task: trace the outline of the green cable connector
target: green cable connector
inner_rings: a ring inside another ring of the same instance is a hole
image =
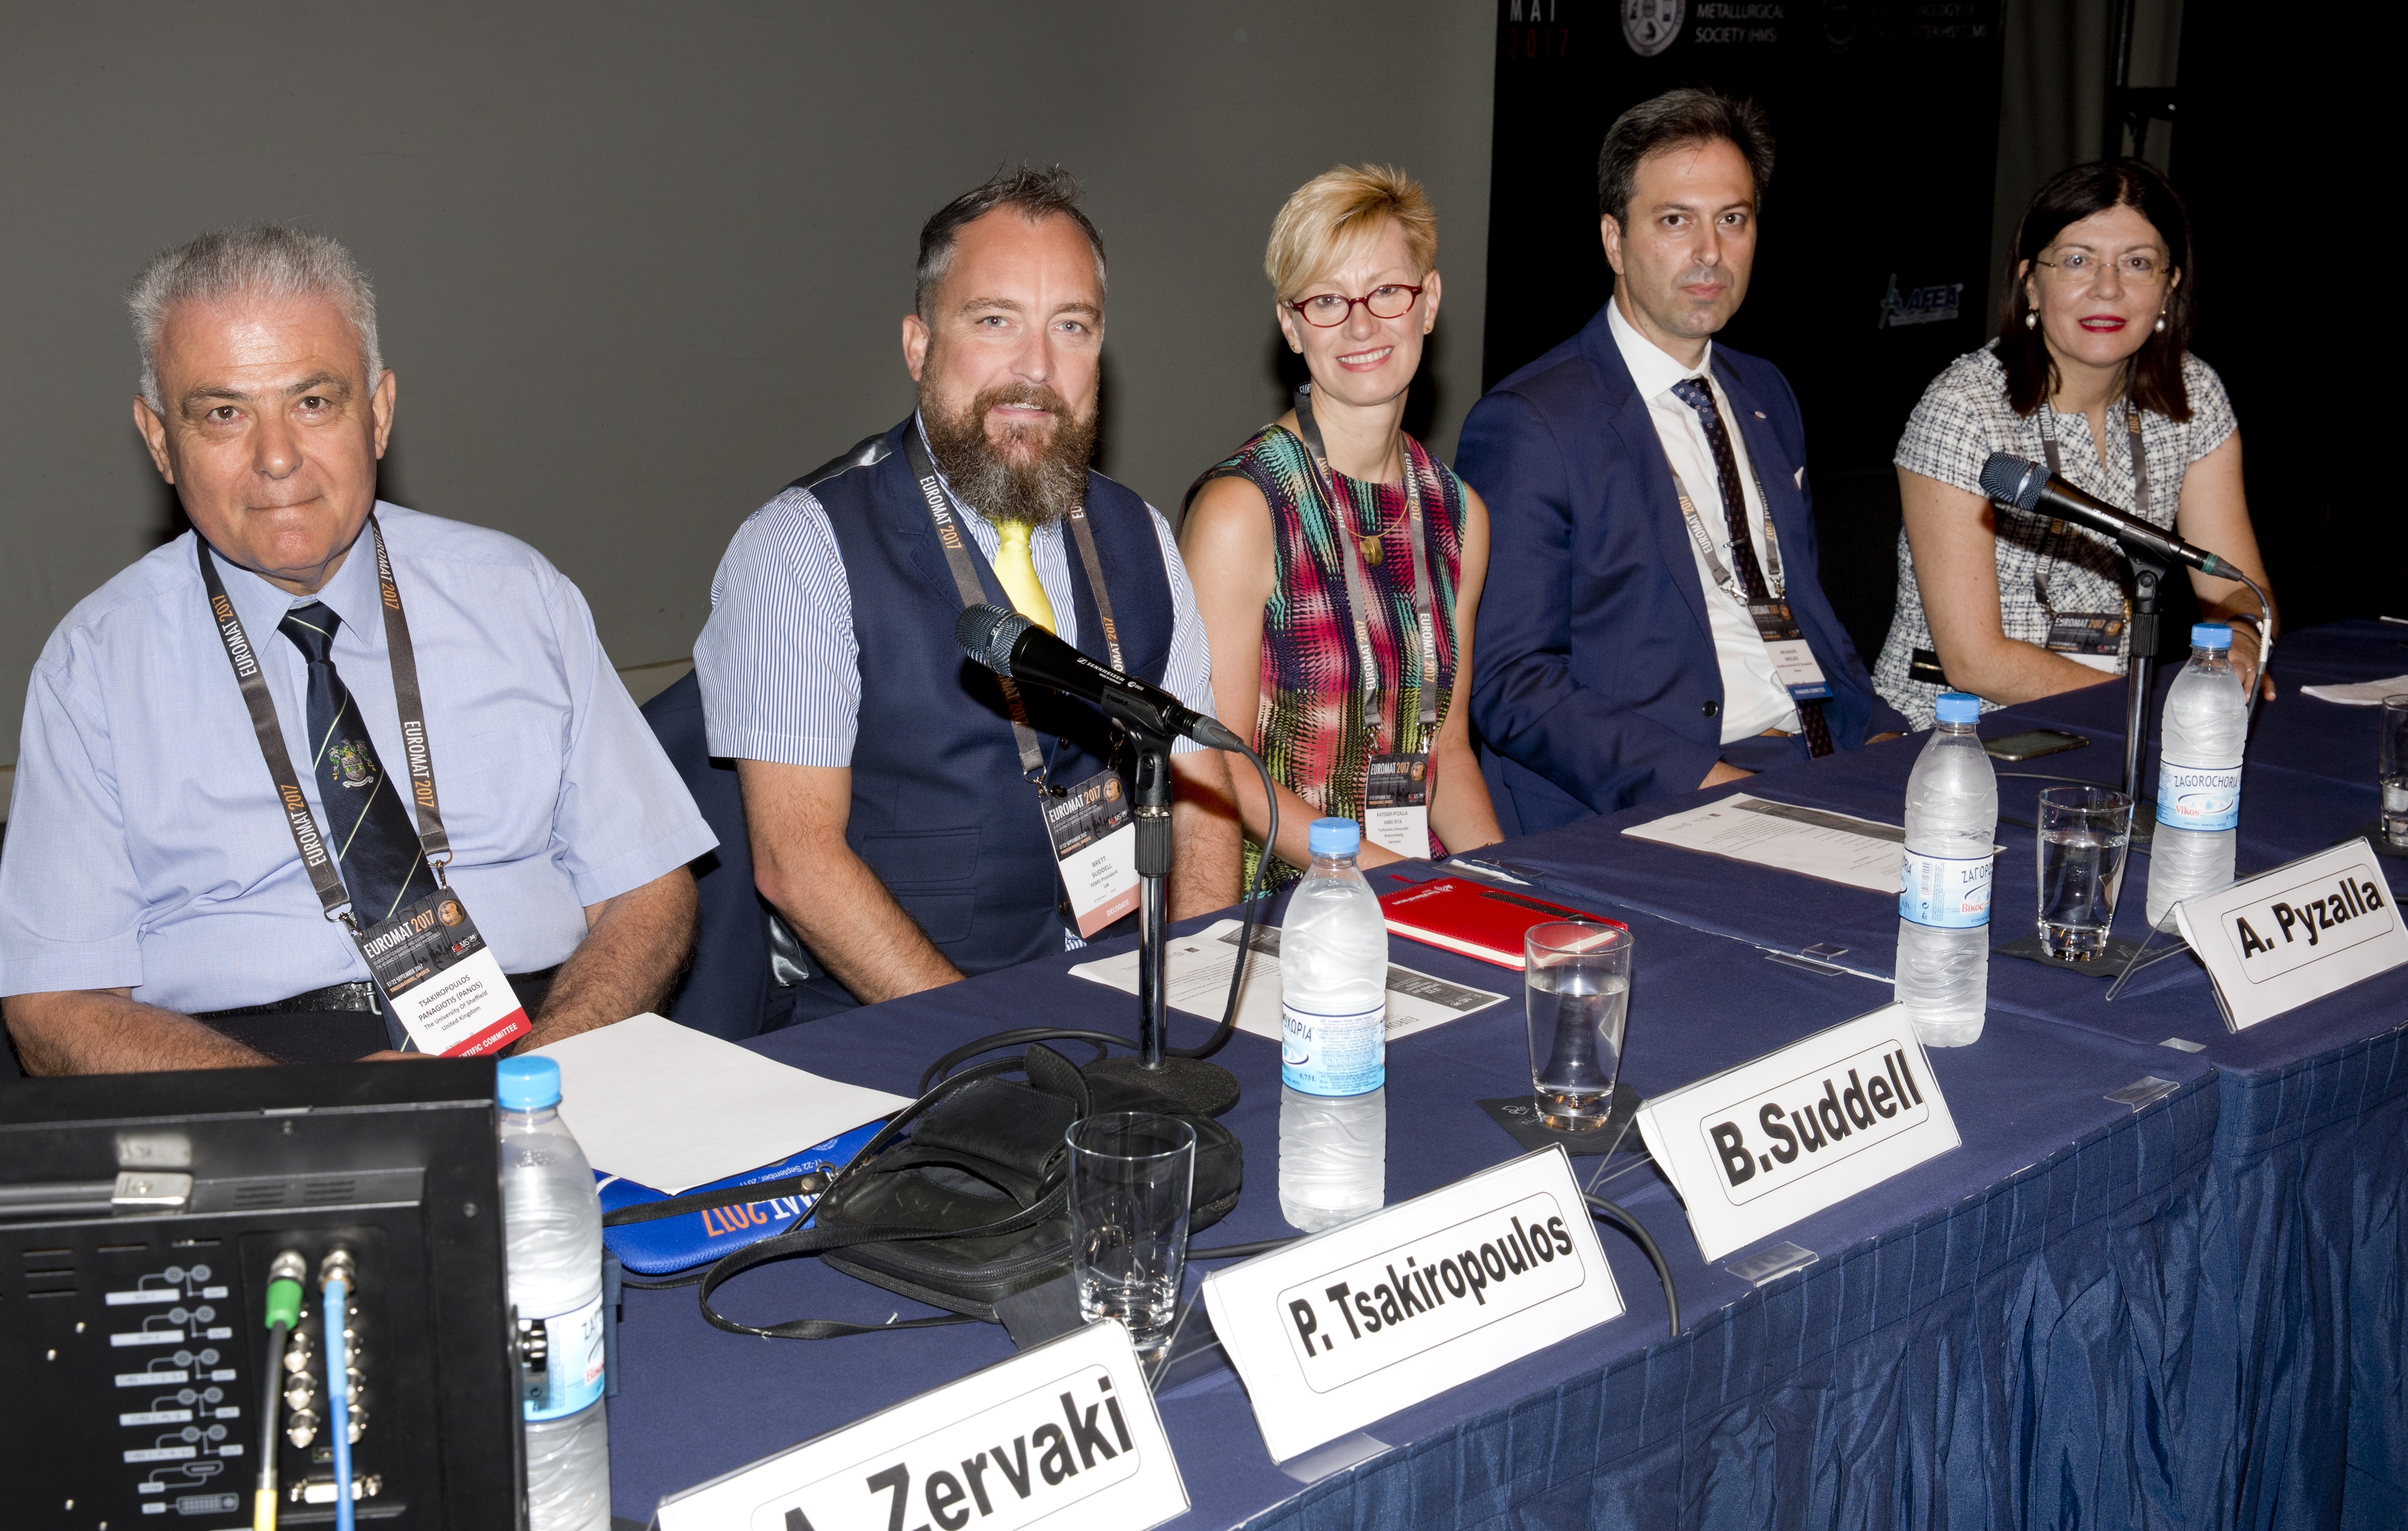
[[[302,1285],[297,1280],[280,1278],[270,1281],[266,1290],[265,1322],[270,1327],[280,1325],[290,1329],[297,1327],[303,1293]]]

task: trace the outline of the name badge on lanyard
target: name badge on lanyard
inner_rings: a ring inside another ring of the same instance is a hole
[[[1134,813],[1117,771],[1105,770],[1045,803],[1044,813],[1070,912],[1082,938],[1088,938],[1138,909],[1139,880],[1135,865]]]
[[[1424,859],[1431,854],[1428,811],[1433,765],[1431,751],[1438,728],[1436,622],[1419,481],[1409,450],[1402,455],[1413,576],[1412,596],[1419,659],[1418,714],[1413,751],[1381,751],[1376,748],[1384,730],[1385,713],[1376,656],[1369,636],[1369,617],[1374,602],[1363,565],[1378,561],[1379,536],[1358,537],[1328,467],[1319,428],[1313,418],[1310,384],[1297,389],[1294,403],[1314,479],[1340,548],[1355,640],[1364,724],[1375,750],[1367,762],[1362,825],[1365,838],[1404,858]]]
[[[2048,650],[2092,668],[2113,673],[2120,669],[2128,620],[2128,608],[2108,612],[2058,611],[2053,605],[2046,578],[2050,542],[2072,536],[2070,528],[2061,521],[2052,520],[2034,567],[2034,598],[2049,623],[2043,646]],[[2149,503],[2146,462],[2139,409],[2127,399],[2126,409],[2136,512],[2144,516]],[[2044,403],[2040,413],[2044,451],[2052,475],[2062,476],[2062,466],[2054,426],[2054,409]]]
[[[1828,699],[1833,693],[1787,603],[1776,530],[1759,477],[1756,490],[1765,508],[1765,581],[1771,594],[1765,599],[1750,599],[1739,579],[1725,564],[1676,469],[1671,475],[1685,524],[1715,584],[1744,605],[1767,651],[1776,682],[1784,686],[1795,704]]]
[[[1007,704],[1025,780],[1036,789],[1060,876],[1064,911],[1083,940],[1136,910],[1139,901],[1133,810],[1118,771],[1107,769],[1068,789],[1049,786],[1047,762],[1014,680],[996,677]],[[987,601],[961,528],[915,425],[906,433],[907,458],[937,532],[965,609]],[[1115,671],[1125,672],[1117,629],[1092,529],[1082,503],[1068,518],[1103,630],[1109,661]]]
[[[369,521],[394,688],[422,851],[436,878],[437,889],[382,921],[362,928],[301,787],[263,675],[205,540],[196,538],[198,563],[215,620],[295,844],[328,920],[344,925],[366,963],[409,1050],[455,1057],[494,1053],[532,1030],[527,1016],[457,894],[444,880],[452,853],[440,815],[411,638],[381,531],[372,512]]]

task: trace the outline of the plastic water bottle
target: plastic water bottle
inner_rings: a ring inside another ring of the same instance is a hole
[[[1386,1023],[1387,932],[1376,896],[1355,865],[1361,831],[1352,819],[1314,820],[1308,832],[1312,866],[1293,894],[1282,933],[1280,953],[1283,986],[1283,1086],[1279,1194],[1283,1216],[1299,1229],[1315,1232],[1379,1209],[1384,1202],[1384,1052]]]
[[[1985,1021],[1994,838],[1999,815],[1995,771],[1975,733],[1981,707],[1976,696],[1946,692],[1938,697],[1935,731],[1911,773],[1907,795],[1895,993],[1925,1046],[1959,1047],[1978,1040]]]
[[[2145,910],[2152,926],[2172,930],[2175,903],[2225,888],[2234,880],[2240,780],[2248,714],[2247,695],[2229,660],[2231,628],[2221,623],[2201,623],[2191,628],[2192,655],[2169,690],[2162,723],[2156,829],[2152,837]]]
[[[610,1520],[601,1278],[601,1216],[591,1166],[558,1114],[561,1072],[553,1059],[530,1055],[503,1060],[496,1070],[509,1295],[517,1312],[523,1356],[540,1339],[543,1367],[539,1384],[531,1369],[523,1405],[530,1531],[609,1531]]]

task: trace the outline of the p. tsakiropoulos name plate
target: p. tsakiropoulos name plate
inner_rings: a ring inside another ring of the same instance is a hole
[[[1283,1462],[1623,1313],[1625,1307],[1564,1152],[1552,1146],[1206,1278],[1201,1290],[1215,1327],[1248,1391],[1268,1451]]]
[[[1637,1122],[1647,1145],[1684,1199],[1703,1258],[1711,1263],[1960,1144],[1957,1130],[1902,1007],[1893,1004],[1643,1104]]]
[[[2375,855],[2363,838],[2310,856],[2174,907],[2182,934],[2208,969],[2228,1023],[2236,1032],[2408,962],[2408,934]]]
[[[1188,1499],[1126,1329],[1110,1320],[1093,1324],[659,1503],[655,1523],[665,1531],[1015,1531],[1031,1525],[1149,1528],[1186,1511]]]

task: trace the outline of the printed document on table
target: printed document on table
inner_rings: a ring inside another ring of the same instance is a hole
[[[1226,1006],[1241,922],[1230,918],[1191,936],[1171,937],[1167,944],[1167,1005],[1218,1023]],[[1387,971],[1387,1037],[1391,1041],[1502,1002],[1504,995],[1458,984],[1391,964]],[[1238,1028],[1277,1041],[1282,1036],[1282,988],[1279,959],[1281,930],[1258,925],[1254,937],[1254,953],[1240,1000]],[[1132,952],[1071,967],[1072,974],[1133,994],[1139,992],[1139,952]]]
[[[2378,706],[2389,695],[2408,694],[2408,674],[2383,680],[2351,684],[2312,685],[2300,687],[2301,694],[2332,703],[2348,706]]]
[[[1798,873],[1878,894],[1899,893],[1905,831],[1901,827],[1826,810],[1765,800],[1742,794],[1623,830],[1624,835]]]
[[[558,1063],[562,1075],[561,1116],[595,1167],[671,1195],[785,1158],[911,1104],[906,1097],[816,1076],[649,1012],[536,1050]]]

